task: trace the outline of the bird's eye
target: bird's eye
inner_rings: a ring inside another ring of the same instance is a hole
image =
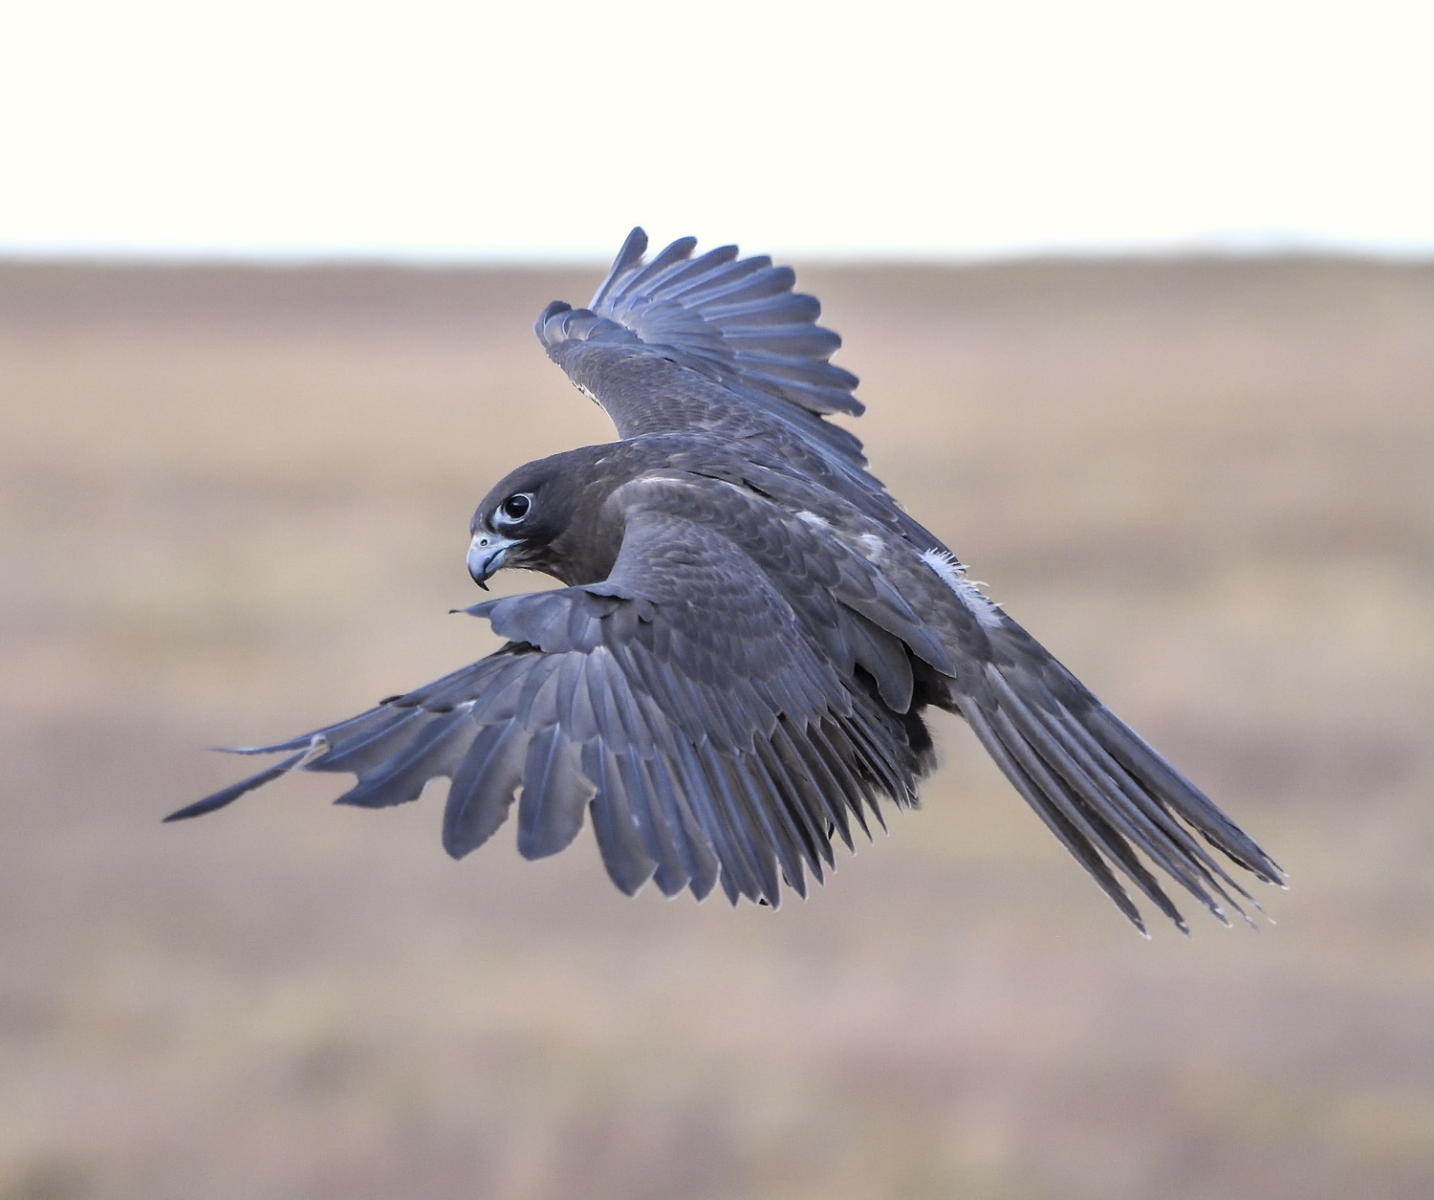
[[[527,493],[520,493],[509,496],[502,501],[495,516],[495,521],[500,524],[513,525],[522,521],[531,510],[533,497]]]

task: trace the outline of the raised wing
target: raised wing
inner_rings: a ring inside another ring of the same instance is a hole
[[[737,246],[723,246],[692,258],[696,239],[683,237],[646,261],[647,235],[634,228],[587,309],[554,301],[540,316],[535,330],[553,360],[612,417],[621,437],[673,431],[714,431],[744,436],[774,434],[781,444],[806,442],[833,460],[858,467],[865,463],[857,437],[822,418],[833,413],[860,415],[863,406],[854,397],[857,377],[827,361],[841,343],[837,334],[816,324],[821,304],[812,296],[793,292],[795,273],[763,256],[739,258]]]
[[[719,881],[727,895],[779,903],[781,879],[804,894],[806,870],[819,880],[832,861],[831,833],[851,844],[853,823],[864,830],[881,796],[914,804],[916,780],[929,765],[929,742],[913,733],[873,684],[859,683],[858,665],[899,703],[911,701],[911,671],[904,642],[831,596],[845,585],[854,602],[881,616],[883,600],[852,577],[809,582],[810,604],[827,604],[830,622],[815,630],[746,554],[699,524],[655,513],[631,517],[617,566],[605,583],[497,600],[467,610],[487,617],[509,644],[482,660],[350,720],[247,753],[284,753],[279,763],[170,817],[179,820],[212,811],[292,769],[354,773],[358,781],[337,802],[379,808],[416,799],[431,778],[449,777],[443,845],[458,857],[487,841],[517,802],[519,850],[529,859],[556,853],[575,839],[589,811],[608,874],[629,894],[651,877],[666,895],[688,888],[701,898]]]

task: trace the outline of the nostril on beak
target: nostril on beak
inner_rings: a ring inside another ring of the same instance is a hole
[[[470,544],[467,555],[467,565],[470,575],[480,588],[486,590],[486,580],[502,566],[512,543],[495,535],[475,534]]]

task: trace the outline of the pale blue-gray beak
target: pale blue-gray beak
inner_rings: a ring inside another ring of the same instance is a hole
[[[487,590],[486,580],[501,568],[509,550],[518,543],[516,539],[507,539],[495,534],[481,531],[474,535],[467,553],[466,562],[470,575],[480,588]]]

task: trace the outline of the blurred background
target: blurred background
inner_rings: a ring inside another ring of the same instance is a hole
[[[1412,6],[953,6],[886,5],[858,22],[814,6],[734,4],[703,18],[644,4],[491,11],[423,3],[388,10],[254,4],[223,18],[204,8],[144,4],[49,9],[20,17],[3,80],[7,181],[0,217],[0,592],[4,605],[0,894],[0,1198],[563,1197],[1416,1197],[1434,1193],[1434,755],[1427,728],[1434,697],[1434,217],[1422,130],[1434,99]],[[330,808],[334,779],[292,778],[209,820],[164,828],[158,819],[243,769],[202,747],[269,740],[334,720],[491,650],[485,626],[445,611],[473,599],[463,563],[471,507],[514,464],[612,434],[531,340],[530,322],[550,298],[585,299],[631,223],[779,254],[821,298],[871,410],[857,425],[879,474],[1070,667],[1197,780],[1290,870],[1291,890],[1259,894],[1277,925],[1136,937],[952,720],[939,724],[944,770],[821,891],[774,912],[615,892],[587,835],[555,860],[521,863],[508,830],[459,865],[438,846],[440,795],[384,813]]]

